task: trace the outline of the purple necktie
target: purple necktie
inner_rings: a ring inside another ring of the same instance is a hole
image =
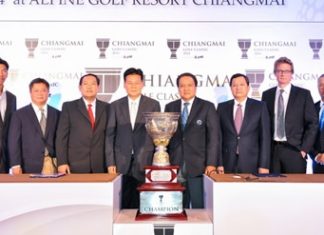
[[[237,107],[234,120],[235,126],[237,133],[238,135],[240,132],[240,131],[242,124],[243,117],[242,110],[242,105],[240,104],[238,104]]]

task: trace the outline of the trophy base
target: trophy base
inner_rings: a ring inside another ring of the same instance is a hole
[[[156,214],[143,214],[138,210],[136,215],[135,220],[139,221],[150,220],[170,220],[183,221],[187,220],[187,215],[185,211],[185,209],[182,213],[176,214],[168,214],[162,215]]]

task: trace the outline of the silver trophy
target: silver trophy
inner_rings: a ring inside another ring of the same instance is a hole
[[[171,112],[145,112],[144,117],[146,122],[145,126],[147,131],[152,138],[155,146],[156,146],[156,150],[154,154],[152,166],[170,166],[169,156],[166,151],[166,147],[169,143],[170,138],[171,138],[177,129],[178,125],[178,120],[181,113]]]

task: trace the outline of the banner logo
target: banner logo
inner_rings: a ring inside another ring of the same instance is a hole
[[[100,52],[99,58],[101,59],[105,59],[106,57],[106,53],[105,55],[106,50],[109,46],[109,40],[111,39],[107,38],[97,38],[96,40],[96,44]]]
[[[320,59],[319,52],[322,47],[322,39],[309,39],[309,44],[310,46],[313,51],[313,59],[316,60]]]
[[[177,51],[180,46],[180,39],[167,39],[167,45],[169,48],[171,52],[171,53],[170,59],[177,59],[176,51],[177,53]]]
[[[248,57],[247,53],[249,49],[251,46],[251,39],[238,39],[238,45],[241,50],[242,53],[241,58],[242,59],[248,59]]]
[[[38,38],[26,38],[25,40],[25,44],[29,52],[28,57],[29,58],[34,58],[34,52],[36,48],[38,45]]]

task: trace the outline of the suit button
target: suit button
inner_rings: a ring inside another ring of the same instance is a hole
[[[240,138],[240,136],[237,136],[238,141]]]

